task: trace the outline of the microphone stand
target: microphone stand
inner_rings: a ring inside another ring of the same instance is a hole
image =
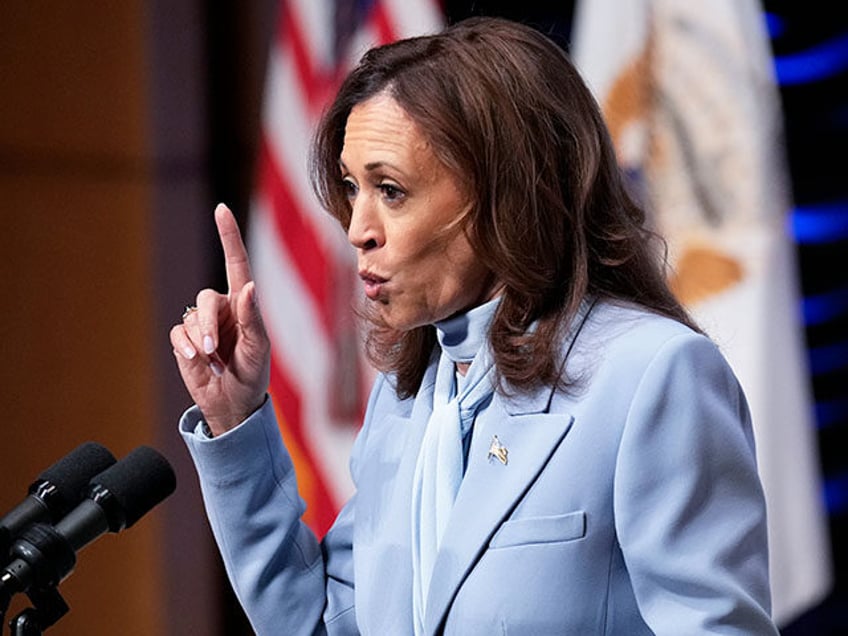
[[[33,606],[22,611],[9,623],[11,636],[41,636],[43,631],[54,624],[70,610],[68,606],[56,587],[30,588],[27,594],[31,601]]]
[[[25,590],[33,606],[23,610],[9,623],[12,636],[40,636],[43,630],[53,625],[70,610],[57,588],[60,582],[74,567],[76,558],[73,546],[52,525],[37,523],[28,527],[12,545],[8,555],[14,559],[0,576],[0,618],[5,615],[14,594]]]

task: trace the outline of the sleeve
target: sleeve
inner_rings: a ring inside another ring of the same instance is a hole
[[[207,438],[195,432],[201,416],[196,406],[186,412],[180,423],[180,429],[197,469],[207,515],[231,584],[255,631],[258,635],[280,633],[303,634],[318,633],[325,602],[325,584],[324,561],[318,541],[306,525],[299,520],[306,506],[298,495],[292,462],[282,443],[270,400],[264,406],[239,426],[216,438]]]
[[[689,334],[674,337],[662,346],[648,366],[634,396],[623,432],[616,465],[614,500],[617,535],[639,608],[647,624],[657,635],[696,634],[778,634],[770,614],[765,500],[756,467],[753,433],[746,401],[736,378],[714,344],[701,335]]]

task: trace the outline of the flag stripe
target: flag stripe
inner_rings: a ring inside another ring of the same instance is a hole
[[[374,27],[378,40],[382,42],[387,42],[394,41],[397,37],[392,25],[389,20],[386,7],[383,3],[378,3],[375,7],[373,12],[371,21]]]
[[[357,60],[368,46],[440,27],[442,19],[435,0],[375,0],[343,53],[334,50],[341,34],[334,33],[333,10],[340,7],[326,0],[281,1],[268,64],[256,189],[251,212],[248,241],[266,326],[272,345],[272,369],[271,392],[279,424],[294,463],[300,491],[308,506],[303,520],[320,536],[329,528],[341,503],[353,492],[347,461],[358,423],[353,417],[364,409],[367,392],[355,388],[364,383],[342,381],[350,371],[366,376],[364,359],[351,367],[343,339],[350,338],[351,320],[341,315],[347,302],[346,291],[335,287],[351,273],[351,253],[343,231],[316,203],[308,180],[308,161],[312,131],[337,82],[350,63]],[[348,386],[357,394],[352,401],[338,398]]]
[[[318,328],[317,310],[300,277],[289,253],[274,231],[274,223],[267,199],[260,197],[254,202],[254,220],[252,224],[250,252],[254,260],[258,286],[261,290],[261,304],[267,330],[272,343],[272,356],[285,371],[301,402],[300,416],[289,424],[302,427],[302,434],[313,450],[318,463],[316,470],[320,472],[336,501],[343,501],[351,494],[352,486],[347,467],[347,455],[354,432],[350,424],[337,422],[330,416],[330,392],[335,389],[332,372],[335,362],[330,342],[324,330]]]
[[[291,295],[305,299],[308,295],[283,277],[267,276],[272,271],[291,271],[285,245],[277,239],[272,218],[277,216],[267,198],[259,198],[263,202],[254,204],[254,222],[251,227],[251,253],[257,266],[257,278],[262,289],[269,292],[267,304],[263,296],[262,306],[268,333],[273,345],[270,389],[279,425],[299,478],[299,492],[308,505],[303,520],[319,533],[324,533],[331,523],[336,504],[328,480],[312,450],[313,446],[304,434],[304,410],[302,397],[310,394],[286,367],[286,361],[296,359],[311,367],[320,368],[321,352],[325,350],[324,335],[319,331],[306,331],[302,326],[315,324],[313,303],[307,299],[288,309],[285,302]],[[293,350],[292,340],[282,337],[281,330],[293,327],[306,335],[297,341],[307,346],[299,354]],[[266,187],[261,189],[266,197],[274,195]],[[280,324],[280,316],[286,316],[287,324]],[[299,320],[292,320],[292,316],[300,316]]]
[[[276,235],[290,253],[293,261],[317,308],[321,326],[329,333],[331,329],[331,304],[329,296],[332,288],[332,276],[330,270],[332,259],[327,253],[309,223],[305,220],[288,187],[287,181],[283,180],[266,143],[262,143],[260,160],[261,173],[259,178],[262,190],[269,198],[273,212]]]
[[[329,529],[335,517],[336,503],[331,495],[308,443],[303,434],[300,399],[291,382],[278,364],[272,364],[271,373],[271,389],[282,433],[295,467],[301,496],[307,503],[307,508],[303,518],[316,532],[322,535]]]
[[[272,79],[267,87],[264,114],[264,142],[281,179],[285,181],[293,200],[297,203],[298,211],[314,230],[315,235],[327,248],[337,254],[342,251],[349,256],[349,250],[344,235],[338,231],[338,226],[317,204],[308,179],[308,164],[312,131],[316,122],[315,114],[309,112],[304,101],[299,98],[299,91],[291,87],[297,85],[296,71],[289,56],[284,55],[280,48],[275,48],[269,63],[269,75]],[[284,118],[278,115],[285,112]]]
[[[304,22],[295,18],[298,12],[294,3],[283,2],[280,17],[281,22],[278,34],[277,45],[293,60],[298,81],[295,87],[301,96],[308,105],[311,112],[315,113],[320,107],[329,87],[330,79],[327,75],[319,73],[317,65],[303,33]]]

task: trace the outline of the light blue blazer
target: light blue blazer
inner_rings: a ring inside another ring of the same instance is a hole
[[[425,616],[426,634],[484,635],[519,634],[623,635],[778,634],[770,618],[765,505],[756,469],[753,434],[743,392],[722,356],[710,341],[675,322],[634,309],[598,303],[579,335],[567,360],[567,373],[577,383],[567,392],[546,388],[510,399],[497,394],[475,421],[467,469],[436,563]],[[215,440],[199,433],[199,412],[193,408],[182,418],[181,429],[197,467],[208,515],[233,587],[258,634],[347,634],[400,635],[412,633],[411,494],[414,467],[431,406],[435,364],[430,365],[416,398],[400,401],[385,376],[376,381],[350,464],[357,491],[320,544],[300,519],[303,509],[292,468],[269,403],[240,426]],[[506,464],[488,455],[493,435],[509,450]]]

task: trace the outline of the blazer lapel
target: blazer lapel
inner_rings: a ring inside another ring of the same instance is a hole
[[[573,419],[570,414],[546,414],[552,393],[549,388],[518,401],[507,401],[496,393],[491,405],[476,421],[465,475],[434,566],[425,615],[425,632],[429,634],[437,631],[445,617],[452,601],[464,579],[485,550],[492,535],[512,511],[546,465],[550,457],[569,430]],[[506,465],[496,458],[487,457],[494,434],[508,451]]]
[[[432,404],[435,379],[435,366],[431,364],[425,373],[419,393],[414,401],[412,411],[406,415],[391,414],[387,416],[390,422],[387,428],[390,435],[403,435],[404,443],[398,468],[393,480],[393,490],[396,503],[394,509],[405,512],[402,519],[394,519],[403,529],[405,539],[408,544],[411,539],[409,502],[411,497],[413,476],[421,444],[426,428]]]
[[[360,489],[357,494],[354,537],[355,553],[356,606],[362,624],[371,626],[371,631],[382,633],[402,633],[397,626],[407,616],[411,630],[412,611],[411,515],[409,505],[412,488],[412,479],[422,437],[426,428],[432,397],[435,369],[432,364],[426,373],[416,400],[401,402],[389,400],[372,415],[380,422],[369,432],[368,448],[376,448],[378,452],[357,458],[365,464],[358,467]]]

